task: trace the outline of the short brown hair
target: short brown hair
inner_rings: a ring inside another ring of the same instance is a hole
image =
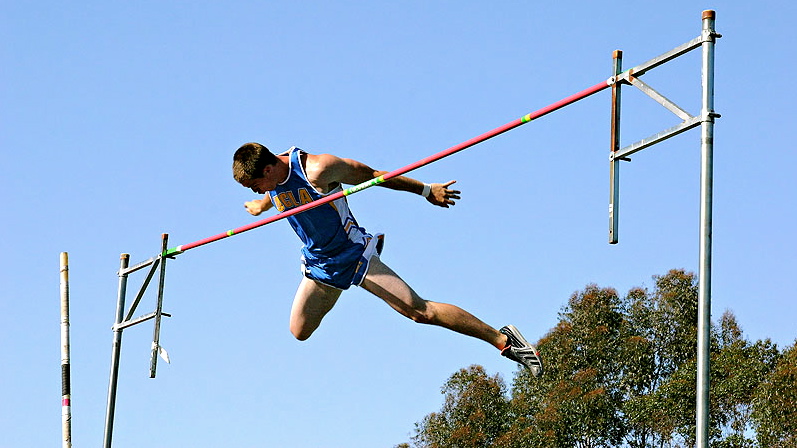
[[[277,163],[277,159],[275,155],[269,151],[266,147],[258,143],[251,142],[243,145],[235,152],[232,166],[234,179],[240,183],[249,180],[257,179],[263,177],[263,170],[265,166]]]

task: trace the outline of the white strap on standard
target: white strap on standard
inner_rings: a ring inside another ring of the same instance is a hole
[[[170,364],[170,359],[168,353],[165,348],[164,348],[161,346],[158,347],[159,354],[164,361]]]
[[[161,345],[157,344],[153,341],[152,346],[153,349],[157,348],[158,352],[158,353],[162,359],[166,362],[170,364],[170,359],[168,353],[165,348],[164,349]]]

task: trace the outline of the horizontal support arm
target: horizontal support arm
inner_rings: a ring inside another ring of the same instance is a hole
[[[623,159],[637,152],[695,127],[701,124],[704,120],[700,117],[693,117],[680,124],[623,148],[615,152],[610,154],[610,160]]]
[[[667,52],[657,57],[651,59],[628,70],[619,75],[618,76],[618,80],[623,80],[627,81],[628,76],[640,76],[646,72],[695,49],[700,47],[706,38],[702,35]]]
[[[150,265],[155,262],[158,258],[158,256],[147,259],[147,260],[138,263],[134,265],[118,271],[118,276],[126,275],[144,268]]]
[[[115,324],[111,329],[115,331],[127,328],[135,325],[152,319],[156,317],[156,312],[152,312],[131,320],[126,320],[118,324]],[[171,317],[171,314],[165,313],[161,313],[162,316]]]

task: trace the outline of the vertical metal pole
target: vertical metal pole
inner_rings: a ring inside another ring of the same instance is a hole
[[[60,327],[61,331],[61,366],[62,388],[62,448],[71,448],[72,444],[71,437],[71,390],[70,367],[70,347],[69,324],[69,289],[68,266],[68,253],[63,251],[60,255],[60,295],[61,323]]]
[[[609,214],[609,244],[616,244],[618,241],[619,203],[619,166],[620,160],[614,157],[616,153],[620,148],[620,127],[621,83],[616,80],[612,86],[611,133],[610,183]],[[622,71],[622,50],[615,50],[613,54],[613,77],[619,75]]]
[[[103,447],[107,448],[111,447],[117,388],[120,356],[123,329],[117,326],[123,321],[127,281],[127,273],[122,272],[129,266],[129,254],[121,254],[120,261],[118,296],[112,352],[110,377],[107,402],[105,428]]]
[[[711,38],[704,41],[702,45],[702,97],[701,154],[701,187],[699,277],[698,306],[697,389],[696,414],[696,447],[701,448],[709,448],[709,412],[710,346],[711,290],[712,217],[713,179],[714,75],[714,40],[715,11],[707,10],[702,12],[702,30],[704,37],[708,34]]]
[[[168,234],[162,234],[162,241],[159,283],[157,299],[157,305],[155,313],[155,321],[151,357],[150,374],[150,378],[154,378],[156,374],[157,361],[159,349],[159,341],[162,312],[163,295],[165,279],[165,275],[166,259],[165,255],[168,250]]]

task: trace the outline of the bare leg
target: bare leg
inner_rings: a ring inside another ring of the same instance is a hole
[[[307,278],[303,277],[296,293],[292,307],[290,319],[290,331],[296,338],[302,341],[308,339],[320,324],[322,319],[334,306],[342,291]]]
[[[379,297],[400,313],[416,322],[440,326],[454,331],[480,339],[491,344],[499,349],[505,348],[507,337],[466,311],[454,305],[434,302],[422,299],[408,284],[386,265],[375,256],[371,260],[368,272],[361,286],[368,291]]]

